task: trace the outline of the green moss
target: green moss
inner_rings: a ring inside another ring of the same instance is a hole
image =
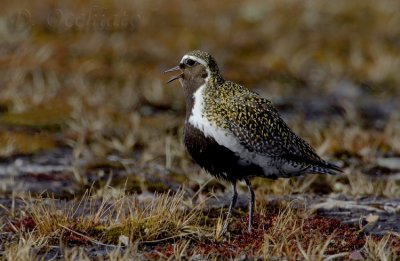
[[[56,147],[56,141],[54,136],[50,134],[46,133],[36,133],[32,134],[19,131],[0,131],[0,151],[2,151],[3,156],[9,156],[15,154],[33,154],[44,150],[48,150],[52,149]]]
[[[134,175],[130,175],[126,176],[118,177],[111,181],[111,186],[114,187],[121,188],[125,188],[126,192],[131,193],[135,193],[139,194],[142,193],[142,183],[139,177],[133,176]]]
[[[7,113],[1,116],[0,117],[0,124],[8,125],[13,126],[13,125],[53,130],[59,130],[62,124],[63,124],[69,119],[70,113],[70,108],[67,106],[60,106],[62,105],[54,106],[49,105],[45,107],[36,107],[21,113]]]
[[[133,179],[135,180],[128,180],[126,188],[126,191],[129,193],[135,193],[139,194],[142,193],[142,189],[141,182],[137,179]]]
[[[107,228],[103,226],[96,226],[92,228],[91,227],[90,231],[92,234],[96,234],[103,233],[108,230],[107,229]]]
[[[88,171],[93,170],[108,170],[110,169],[121,170],[125,169],[123,164],[121,162],[115,161],[107,161],[105,160],[101,161],[102,160],[98,161],[92,162],[86,166],[86,168]]]
[[[139,239],[140,238],[144,236],[146,227],[146,223],[140,222],[136,220],[132,220],[132,221],[124,225],[119,225],[100,231],[102,238],[105,242],[114,244],[118,244],[119,238],[122,234],[123,235],[127,236],[133,240]]]
[[[103,237],[102,237],[105,242],[114,244],[118,244],[119,238],[121,235],[125,235],[128,236],[130,231],[129,228],[129,226],[114,226],[116,227],[112,227],[102,232]]]
[[[171,180],[173,182],[179,184],[187,184],[190,180],[189,181],[188,177],[183,174],[173,172],[168,175],[168,176]]]
[[[162,193],[166,192],[170,190],[170,187],[165,184],[164,182],[160,181],[152,181],[146,180],[144,183],[144,184],[149,192],[153,193],[155,192]]]

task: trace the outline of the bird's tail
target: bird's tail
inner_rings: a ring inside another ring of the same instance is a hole
[[[343,171],[341,168],[331,163],[325,162],[324,163],[312,166],[312,167],[309,168],[310,172],[324,174],[336,175],[342,173]]]

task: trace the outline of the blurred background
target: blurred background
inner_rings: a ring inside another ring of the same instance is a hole
[[[182,91],[178,83],[166,85],[167,76],[162,71],[177,65],[183,54],[194,49],[206,50],[215,56],[225,78],[238,82],[272,100],[290,126],[314,146],[323,157],[344,167],[346,175],[338,178],[308,178],[297,181],[259,181],[259,191],[278,193],[299,192],[337,193],[364,195],[399,196],[400,146],[399,100],[400,94],[400,3],[396,1],[345,1],[297,1],[293,0],[273,1],[260,0],[211,3],[207,1],[56,1],[3,1],[0,14],[0,174],[2,195],[30,191],[34,193],[49,191],[60,197],[78,195],[91,184],[125,186],[129,192],[162,191],[184,185],[194,190],[210,178],[191,162],[182,146],[181,137],[185,106]]]
[[[0,253],[6,260],[31,260],[34,256],[47,259],[86,260],[108,256],[113,248],[115,260],[129,259],[129,252],[153,253],[155,258],[186,255],[206,260],[210,254],[242,259],[248,254],[266,259],[284,256],[292,260],[321,260],[332,254],[356,260],[395,260],[394,253],[399,253],[400,165],[400,0],[338,0],[334,1],[298,0],[183,1],[179,0],[55,1],[51,0],[33,1],[2,0],[0,11]],[[323,158],[344,168],[344,174],[335,176],[310,175],[294,179],[271,180],[256,178],[252,181],[256,194],[256,231],[252,234],[246,233],[247,204],[245,184],[240,184],[238,203],[233,215],[229,239],[220,238],[221,217],[230,200],[230,185],[211,177],[190,160],[182,144],[185,104],[180,83],[165,84],[169,77],[163,71],[177,65],[184,54],[195,49],[207,50],[216,58],[224,78],[240,83],[272,101],[290,127],[313,146]]]

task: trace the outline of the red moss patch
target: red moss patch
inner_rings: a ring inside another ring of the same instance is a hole
[[[29,231],[30,231],[36,228],[36,223],[32,217],[29,216],[22,219],[13,221],[9,224],[6,226],[4,230],[7,232]]]
[[[90,244],[90,240],[86,237],[79,235],[70,231],[66,231],[63,235],[63,240],[64,240],[70,244],[73,245],[83,246],[87,246]]]
[[[391,238],[392,242],[391,240],[391,245],[393,252],[394,252],[398,255],[400,255],[400,238],[398,237],[396,237],[392,236]]]
[[[154,248],[150,253],[146,254],[147,258],[157,260],[161,258],[167,258],[171,257],[174,253],[174,245],[172,244],[168,244],[170,245],[159,245]]]
[[[26,177],[29,177],[34,179],[39,182],[52,181],[64,181],[70,179],[68,176],[62,173],[29,173],[31,174],[27,174]]]
[[[310,242],[314,239],[315,243],[315,235],[319,234],[322,240],[327,240],[331,236],[330,244],[328,246],[326,252],[327,254],[331,254],[343,252],[347,252],[362,248],[365,243],[365,237],[364,233],[360,232],[356,226],[341,223],[339,219],[329,218],[318,215],[313,215],[305,220],[301,241],[302,246],[306,248]]]
[[[287,249],[298,250],[297,241],[298,239],[305,250],[311,242],[323,244],[330,236],[331,238],[326,253],[331,254],[354,250],[362,248],[365,242],[365,237],[363,233],[359,233],[357,227],[341,223],[339,220],[318,215],[314,215],[304,219],[303,226],[301,232],[295,234],[288,241]],[[193,251],[201,253],[206,255],[211,254],[226,257],[236,257],[241,255],[245,255],[249,257],[254,257],[259,253],[264,243],[265,234],[269,234],[271,230],[279,220],[278,214],[271,214],[267,216],[261,215],[255,215],[254,230],[250,233],[247,232],[247,226],[248,218],[244,217],[232,224],[230,229],[231,237],[229,241],[221,242],[200,242],[195,245]]]
[[[215,254],[220,256],[229,257],[233,257],[241,255],[252,256],[256,255],[261,248],[264,242],[264,234],[266,230],[272,223],[272,216],[256,215],[254,218],[254,230],[250,233],[247,231],[248,217],[243,217],[238,221],[233,223],[230,229],[232,235],[231,240],[224,242],[199,242],[194,248],[194,253],[199,252],[206,255],[211,254]]]

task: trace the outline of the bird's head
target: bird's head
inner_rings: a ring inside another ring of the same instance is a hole
[[[177,75],[170,79],[167,83],[169,83],[178,79],[179,79],[182,86],[184,87],[188,86],[197,88],[205,83],[212,77],[219,77],[219,70],[217,64],[215,60],[209,53],[199,50],[195,50],[188,53],[183,56],[178,66],[177,66],[164,72],[169,72],[180,71],[181,73]]]

